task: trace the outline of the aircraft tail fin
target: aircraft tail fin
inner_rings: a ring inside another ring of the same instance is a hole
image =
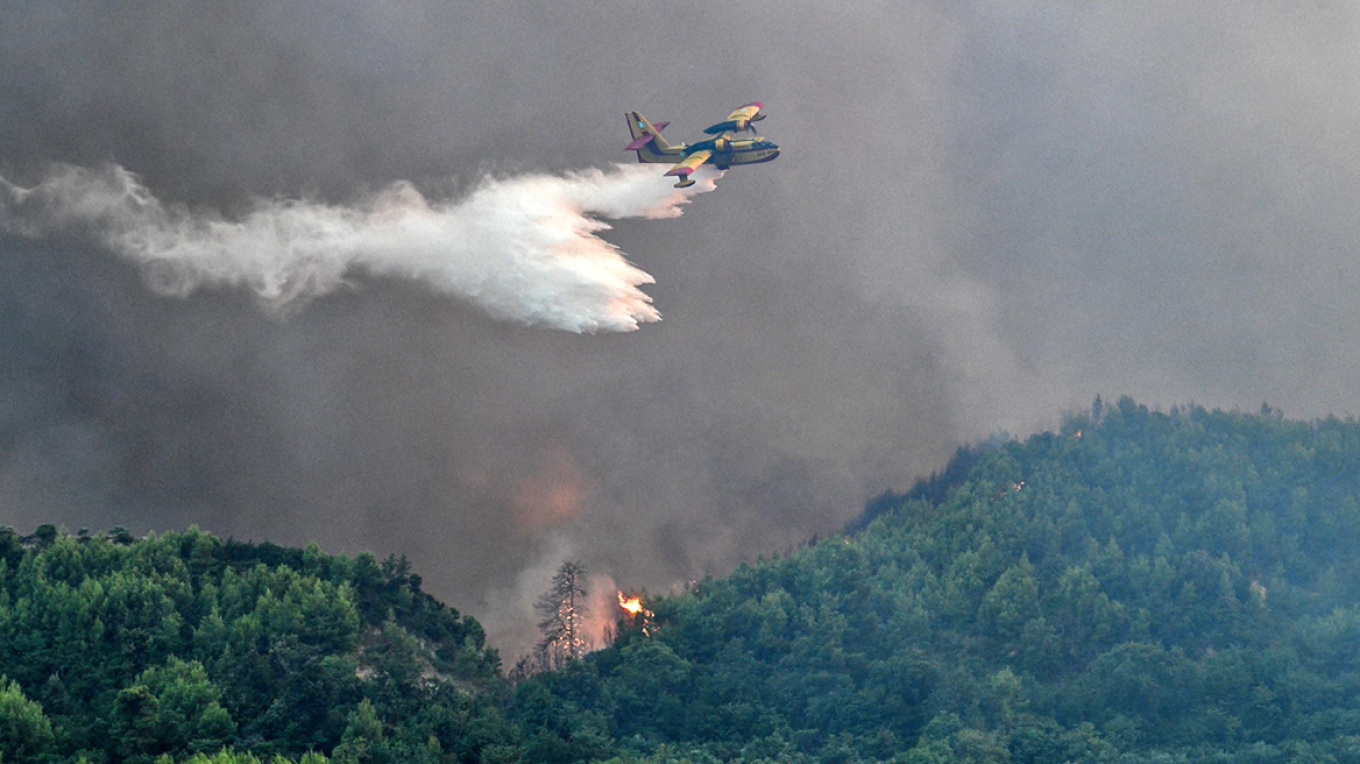
[[[638,112],[634,111],[626,114],[633,140],[624,148],[636,152],[640,163],[673,163],[682,156],[681,148],[671,144],[661,135],[661,131],[669,122],[659,122],[655,126]]]

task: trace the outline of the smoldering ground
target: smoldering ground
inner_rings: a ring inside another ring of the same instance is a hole
[[[687,139],[737,105],[759,98],[772,116],[759,126],[784,149],[777,163],[734,170],[676,220],[621,222],[603,235],[657,281],[644,289],[667,320],[626,335],[579,336],[494,321],[475,308],[395,277],[362,275],[283,320],[269,317],[244,290],[210,286],[180,300],[154,294],[137,268],[79,236],[2,240],[0,294],[0,522],[147,529],[199,526],[239,537],[408,554],[433,592],[520,639],[533,611],[497,599],[568,551],[626,586],[665,587],[837,528],[871,495],[937,468],[956,445],[1000,429],[1023,434],[1100,395],[1256,409],[1264,400],[1294,416],[1354,413],[1357,388],[1357,112],[1356,12],[1344,4],[1116,7],[1045,3],[905,4],[694,6],[695,18],[719,18],[676,50],[669,6],[528,3],[456,9],[417,2],[332,4],[323,12],[281,3],[6,4],[0,11],[0,175],[28,189],[55,163],[129,168],[164,204],[213,209],[239,220],[254,199],[303,198],[344,206],[404,179],[428,198],[456,197],[484,177],[606,168],[628,139],[621,113],[637,108]]]

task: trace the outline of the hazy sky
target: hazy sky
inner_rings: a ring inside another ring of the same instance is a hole
[[[0,177],[35,184],[55,162],[128,168],[164,203],[240,216],[261,198],[301,198],[346,205],[404,179],[431,198],[458,198],[483,178],[600,168],[631,159],[623,111],[636,108],[684,140],[749,100],[766,102],[762,133],[782,146],[778,162],[733,170],[673,220],[619,222],[604,236],[657,281],[644,289],[665,318],[634,333],[582,335],[494,320],[471,305],[402,279],[351,274],[347,287],[277,317],[241,288],[208,288],[177,299],[148,289],[149,274],[83,235],[0,236],[0,523],[166,531],[194,524],[226,536],[411,557],[431,592],[487,622],[512,654],[525,640],[531,599],[566,555],[625,585],[663,589],[837,529],[871,496],[937,470],[956,446],[1004,430],[1017,435],[1056,425],[1062,413],[1126,394],[1155,407],[1189,402],[1254,410],[1265,402],[1301,418],[1360,411],[1360,214],[1360,13],[1349,3],[862,2],[649,3],[245,2],[45,2],[0,4]]]

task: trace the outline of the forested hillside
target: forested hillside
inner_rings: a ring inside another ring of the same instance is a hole
[[[1159,414],[1125,399],[1112,409],[1068,418],[1060,432],[960,451],[948,470],[905,494],[876,500],[861,529],[701,584],[688,595],[653,599],[650,634],[625,627],[613,647],[565,670],[520,684],[511,707],[541,760],[618,756],[626,760],[992,762],[1360,761],[1360,427],[1353,421],[1290,422],[1267,410],[1254,416],[1184,407]]]
[[[403,562],[223,541],[196,531],[135,540],[123,533],[66,535],[47,525],[28,537],[0,531],[0,750],[4,761],[271,763],[276,753],[291,762],[560,762],[602,760],[664,762],[1222,762],[1360,762],[1360,424],[1332,419],[1310,423],[1190,407],[1156,413],[1129,400],[1068,418],[1058,432],[962,449],[944,471],[904,493],[875,499],[853,530],[699,584],[683,595],[648,598],[639,615],[620,620],[614,645],[509,687],[477,624],[427,596]]]
[[[195,530],[136,540],[124,532],[69,536],[45,525],[27,539],[0,529],[0,755],[5,763],[38,761],[147,762],[169,753],[177,761],[198,752],[215,755],[215,764],[233,764],[282,754],[294,761],[311,751],[333,753],[335,761],[438,762],[448,754],[474,759],[500,745],[505,727],[487,690],[497,686],[498,657],[484,647],[481,626],[423,593],[404,560],[330,556],[312,547],[304,550],[223,541]],[[319,764],[326,758],[315,754],[303,760]]]

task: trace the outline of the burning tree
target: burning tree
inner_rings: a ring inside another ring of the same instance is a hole
[[[549,670],[559,668],[572,660],[582,657],[591,648],[585,632],[585,622],[588,611],[587,592],[584,587],[587,571],[580,562],[564,561],[554,576],[551,587],[541,598],[535,607],[546,617],[538,624],[543,636],[536,651],[542,669]]]
[[[647,609],[643,604],[641,595],[626,597],[621,590],[618,594],[619,607],[624,613],[623,626],[636,629],[644,636],[651,636],[653,612]]]

